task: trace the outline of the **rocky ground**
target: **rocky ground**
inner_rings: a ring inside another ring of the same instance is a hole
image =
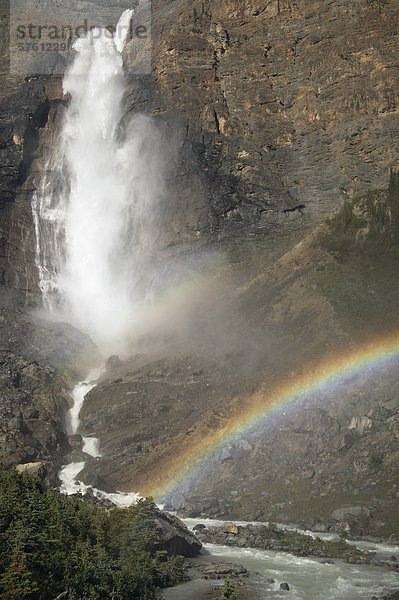
[[[293,531],[282,530],[272,525],[252,525],[240,526],[227,522],[222,526],[213,526],[197,525],[195,531],[198,538],[204,543],[210,543],[241,548],[249,547],[290,553],[299,556],[311,556],[323,559],[339,559],[354,564],[372,564],[384,566],[388,566],[393,569],[398,569],[396,557],[392,557],[391,562],[381,563],[375,560],[373,553],[361,551],[354,546],[350,545],[344,540],[338,538],[334,540],[328,541],[313,537]]]
[[[363,295],[361,308],[339,309],[339,294],[348,294],[346,279],[356,266],[343,262],[327,248],[323,229],[315,232],[249,283],[241,285],[231,296],[236,308],[230,312],[229,331],[242,327],[252,344],[236,343],[228,353],[222,345],[215,357],[201,352],[200,344],[191,355],[169,353],[167,358],[144,353],[126,361],[112,361],[100,384],[88,394],[82,414],[84,434],[99,435],[104,457],[88,463],[85,473],[87,483],[99,476],[113,487],[150,493],[173,479],[174,469],[225,424],[244,412],[247,405],[266,397],[276,381],[297,377],[307,364],[313,365],[322,356],[362,343],[366,335],[376,334],[382,318],[388,318],[391,328],[397,323],[395,292],[367,281],[374,294]],[[399,484],[396,466],[398,453],[398,428],[397,364],[381,366],[377,372],[363,371],[331,389],[320,390],[294,403],[250,432],[244,433],[214,450],[189,483],[175,484],[166,504],[183,516],[205,516],[300,523],[311,529],[370,535],[398,535],[397,508]],[[333,289],[334,297],[323,287],[335,269],[340,269],[342,287]],[[388,275],[396,263],[396,256],[385,255],[385,280],[392,281]],[[205,349],[216,345],[208,344],[204,336]],[[367,316],[374,311],[372,322]]]
[[[70,402],[68,391],[75,380],[81,376],[96,355],[94,345],[86,336],[66,323],[51,323],[34,314],[27,314],[21,303],[21,296],[3,289],[0,302],[0,461],[2,465],[8,467],[15,464],[26,463],[46,464],[46,473],[52,482],[57,481],[57,471],[61,462],[61,457],[69,448],[65,432],[64,418]]]

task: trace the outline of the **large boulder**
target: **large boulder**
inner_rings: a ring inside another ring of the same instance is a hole
[[[32,475],[35,475],[42,478],[46,476],[46,464],[42,461],[35,462],[28,463],[16,465],[16,470],[20,473],[24,473],[26,472]]]
[[[161,540],[158,545],[158,549],[166,550],[169,556],[180,555],[186,557],[192,557],[200,553],[202,546],[201,542],[197,538],[186,526],[180,519],[168,513],[159,512],[156,517],[156,522],[159,532]]]
[[[358,519],[361,517],[371,518],[371,511],[369,508],[361,506],[356,506],[354,507],[345,507],[338,509],[334,510],[331,515],[336,521],[343,521],[349,519]]]

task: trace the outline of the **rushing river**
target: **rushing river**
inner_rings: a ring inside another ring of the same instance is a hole
[[[231,562],[243,565],[249,572],[251,576],[243,581],[250,592],[250,597],[256,600],[270,599],[321,600],[365,600],[389,590],[397,590],[399,586],[399,573],[376,567],[360,565],[351,565],[342,561],[334,561],[334,564],[324,564],[317,559],[298,557],[285,553],[246,548],[240,549],[222,546],[207,545],[202,552],[213,562]],[[164,591],[164,600],[199,600],[203,594],[222,582],[197,579]],[[288,582],[291,591],[279,590],[281,582]],[[268,583],[271,578],[276,583]]]
[[[315,558],[299,557],[286,553],[246,548],[234,548],[209,544],[203,548],[203,557],[192,562],[202,562],[206,559],[212,562],[230,562],[242,565],[249,571],[251,577],[243,580],[251,598],[258,600],[268,599],[323,600],[366,600],[375,595],[399,588],[399,573],[384,568],[365,565],[352,565],[342,561],[335,560],[333,564],[326,564]],[[165,591],[164,596],[165,600],[198,600],[215,587],[223,583],[219,581],[197,579]],[[377,558],[386,559],[399,554],[399,546],[369,542],[351,542],[361,549],[376,552]],[[187,526],[191,529],[198,523],[214,526],[221,525],[223,521],[204,519],[183,519]],[[290,591],[279,590],[282,582],[290,584]],[[237,521],[236,524],[244,526],[249,523]],[[326,538],[337,537],[330,534],[324,534]],[[320,534],[304,532],[315,536]]]

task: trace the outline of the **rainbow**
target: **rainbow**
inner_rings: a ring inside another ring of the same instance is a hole
[[[225,445],[261,427],[272,414],[278,413],[297,401],[309,397],[315,393],[331,391],[335,387],[346,383],[352,377],[361,374],[371,374],[391,366],[393,362],[399,359],[399,333],[394,333],[360,346],[351,348],[338,354],[329,356],[315,366],[309,366],[304,373],[286,378],[284,382],[266,391],[262,389],[251,396],[245,403],[245,407],[233,417],[221,428],[211,433],[187,451],[181,459],[175,460],[169,471],[167,479],[150,489],[150,493],[156,500],[161,500],[179,489],[187,489],[191,483],[200,479],[212,464],[212,456]]]

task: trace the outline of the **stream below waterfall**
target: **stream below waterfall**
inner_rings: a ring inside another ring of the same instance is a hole
[[[312,557],[300,557],[281,552],[248,548],[236,548],[209,544],[203,547],[202,556],[192,560],[194,567],[205,560],[215,563],[235,563],[243,566],[249,571],[249,577],[242,580],[247,594],[245,598],[256,600],[277,599],[314,600],[366,600],[372,597],[399,588],[399,573],[385,568],[367,565],[351,564],[338,560],[328,563]],[[221,586],[223,581],[195,579],[163,592],[165,600],[200,600],[216,586]],[[362,550],[375,552],[378,560],[388,559],[393,555],[399,556],[399,546],[368,541],[359,541],[345,540]],[[224,521],[209,519],[182,519],[190,529],[200,523],[210,526],[221,526]],[[320,534],[280,524],[282,529],[294,529],[308,535],[329,539],[337,536],[333,534]],[[290,591],[280,590],[280,583],[289,583]],[[235,521],[235,524],[245,526],[247,522]],[[263,523],[252,523],[259,525]]]
[[[327,564],[309,557],[299,557],[286,553],[246,548],[235,548],[212,545],[207,545],[204,549],[202,558],[193,560],[193,563],[203,561],[205,557],[212,562],[218,563],[233,562],[244,566],[249,572],[249,577],[242,580],[248,593],[247,597],[256,600],[272,599],[299,600],[367,600],[375,594],[381,594],[389,590],[397,590],[399,586],[399,574],[382,568],[362,565],[352,565],[342,561],[334,561],[334,564]],[[224,582],[213,580],[196,579],[164,591],[164,600],[199,600],[206,597],[206,593]],[[290,584],[289,591],[279,589],[282,582]]]

